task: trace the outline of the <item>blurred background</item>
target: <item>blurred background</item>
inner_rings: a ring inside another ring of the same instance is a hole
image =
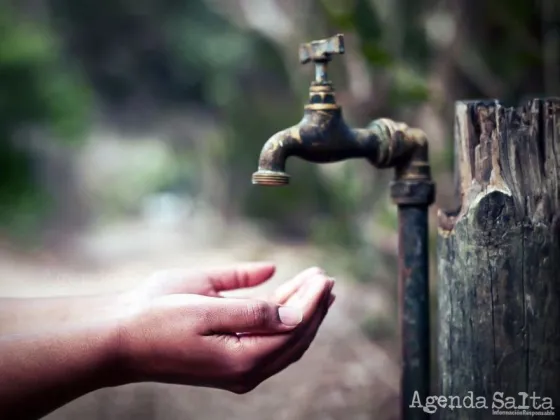
[[[555,0],[134,0],[4,0],[0,2],[0,294],[12,296],[94,293],[131,286],[157,269],[211,266],[246,260],[274,260],[280,268],[270,288],[309,265],[321,265],[337,278],[337,300],[317,340],[303,360],[244,397],[216,391],[147,384],[95,392],[51,414],[50,419],[392,419],[398,411],[399,369],[396,268],[396,211],[387,191],[392,171],[377,171],[361,160],[320,166],[290,159],[291,186],[282,188],[255,187],[249,182],[263,144],[274,133],[300,121],[313,73],[312,67],[298,64],[299,43],[345,33],[346,53],[333,59],[330,75],[348,123],[363,127],[374,118],[387,117],[420,127],[429,134],[432,168],[437,184],[437,203],[432,209],[432,253],[435,263],[436,209],[454,207],[453,142],[454,102],[460,99],[498,98],[512,104],[527,97],[560,95],[560,4]]]

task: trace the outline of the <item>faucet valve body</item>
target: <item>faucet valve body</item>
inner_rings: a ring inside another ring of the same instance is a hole
[[[288,157],[295,156],[314,163],[329,163],[354,158],[365,158],[376,167],[382,168],[395,167],[395,181],[392,186],[393,198],[398,203],[419,200],[420,191],[427,191],[422,202],[433,201],[433,193],[428,193],[427,183],[431,185],[430,168],[428,162],[428,145],[424,134],[421,130],[410,128],[405,124],[386,119],[375,120],[366,129],[354,129],[348,126],[343,119],[341,107],[336,103],[335,90],[327,75],[327,66],[334,56],[344,54],[345,50],[343,34],[338,34],[333,37],[301,44],[299,48],[299,59],[302,64],[313,62],[315,66],[315,79],[310,84],[308,102],[305,106],[302,120],[298,124],[274,134],[264,145],[260,155],[258,171],[253,174],[252,179],[254,184],[269,186],[288,185],[290,177],[285,170],[285,164]],[[420,183],[422,187],[415,187]],[[414,196],[418,198],[405,198]]]

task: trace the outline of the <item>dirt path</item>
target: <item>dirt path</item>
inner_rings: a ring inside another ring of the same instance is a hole
[[[337,278],[336,292],[337,300],[314,344],[301,361],[265,383],[248,395],[239,396],[218,391],[166,385],[145,384],[101,390],[83,397],[51,414],[46,419],[108,420],[179,419],[229,420],[244,419],[266,420],[299,419],[393,419],[397,409],[398,368],[393,359],[363,335],[356,320],[374,311],[386,311],[385,300],[375,289],[355,285],[334,269],[331,273]],[[137,223],[131,223],[86,236],[77,244],[73,244],[73,259],[63,262],[48,257],[33,261],[6,254],[0,254],[0,295],[22,296],[82,293],[94,293],[126,287],[157,270],[174,267],[192,267],[223,265],[231,262],[266,259],[275,261],[279,268],[275,277],[265,288],[271,288],[317,260],[316,251],[307,247],[273,243],[265,240],[245,225],[227,226],[228,235],[209,235],[211,222],[191,222],[190,227],[161,228]]]

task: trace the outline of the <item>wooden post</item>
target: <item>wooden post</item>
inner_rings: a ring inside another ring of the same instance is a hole
[[[456,103],[455,129],[456,172],[461,203],[459,209],[452,213],[440,212],[438,221],[439,295],[439,394],[447,397],[448,408],[437,408],[441,419],[492,419],[492,403],[503,412],[527,409],[531,411],[547,411],[552,404],[556,416],[560,414],[560,98],[532,100],[520,107],[507,107],[496,101]],[[470,404],[469,396],[482,407],[484,399],[488,408],[449,408],[450,396],[454,397],[453,404]],[[514,418],[530,418],[523,414]]]

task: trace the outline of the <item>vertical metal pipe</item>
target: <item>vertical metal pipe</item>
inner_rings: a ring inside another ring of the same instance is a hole
[[[430,324],[429,287],[428,205],[416,205],[402,204],[398,206],[399,228],[399,267],[398,281],[399,285],[401,334],[402,368],[401,373],[401,419],[408,420],[426,419],[430,416],[417,406],[411,407],[415,397],[423,404],[430,392]]]

